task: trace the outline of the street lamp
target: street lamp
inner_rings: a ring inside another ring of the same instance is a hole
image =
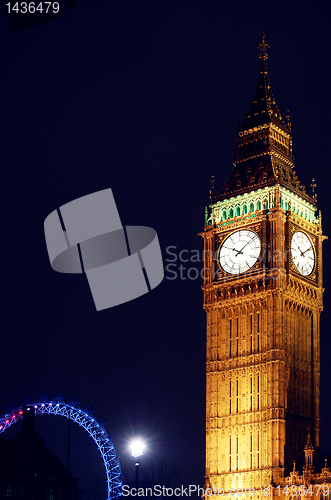
[[[137,460],[135,464],[136,472],[136,487],[138,490],[139,486],[139,464],[138,459],[143,453],[143,449],[145,448],[145,444],[140,439],[136,439],[131,443],[130,447],[132,452],[132,456],[136,458]]]

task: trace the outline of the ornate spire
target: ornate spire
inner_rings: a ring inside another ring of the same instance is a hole
[[[291,117],[289,109],[287,109],[287,116],[286,114],[287,125],[290,131],[291,131],[291,123],[290,119]]]
[[[313,449],[313,446],[311,442],[311,437],[309,427],[308,428],[307,442],[304,449],[306,450],[310,450]]]
[[[210,198],[211,200],[214,196],[215,182],[215,176],[216,175],[212,174],[211,181],[210,180],[211,185],[210,194]]]
[[[265,61],[268,59],[268,55],[266,51],[266,50],[271,47],[265,42],[265,34],[266,33],[262,32],[262,41],[258,46],[261,52],[260,53],[259,58]]]
[[[256,91],[253,100],[246,117],[241,125],[239,130],[243,132],[261,126],[272,123],[290,135],[290,130],[284,121],[276,104],[270,84],[266,62],[268,58],[266,50],[269,46],[265,41],[265,35],[263,31],[263,38],[258,47],[261,51],[260,55],[261,63],[260,74]]]
[[[309,196],[306,192],[305,187],[301,185],[294,169],[294,158],[292,152],[292,140],[290,118],[289,114],[283,119],[276,104],[270,84],[267,68],[267,61],[268,57],[267,50],[269,46],[265,40],[265,35],[263,31],[262,41],[259,45],[261,64],[257,87],[253,99],[246,116],[240,125],[237,121],[237,131],[233,163],[234,167],[226,183],[220,193],[215,196],[212,189],[210,193],[213,200],[227,199],[227,198],[269,186],[278,184],[290,190],[310,203],[316,204],[316,196]]]
[[[312,189],[313,194],[313,198],[316,202],[317,198],[317,194],[315,193],[316,183],[314,177],[311,182],[310,186]]]
[[[307,442],[304,449],[305,457],[305,469],[308,470],[313,468],[313,460],[314,448],[311,441],[311,437],[309,428],[308,426],[308,431]]]

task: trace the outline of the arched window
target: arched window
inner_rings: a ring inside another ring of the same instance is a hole
[[[238,206],[237,205],[236,210],[235,212],[236,216],[240,216],[240,207]]]
[[[284,208],[284,202],[282,198],[280,198],[280,204],[281,208]]]
[[[225,209],[222,214],[222,220],[226,220],[227,217]]]
[[[265,208],[268,209],[268,203],[267,199],[264,200]]]
[[[261,210],[261,203],[259,200],[257,203],[257,210]]]
[[[245,203],[243,206],[242,212],[243,214],[247,214],[247,206]]]
[[[254,212],[254,203],[251,203],[250,206],[250,212]]]
[[[229,211],[229,218],[233,218],[233,210],[232,207]]]

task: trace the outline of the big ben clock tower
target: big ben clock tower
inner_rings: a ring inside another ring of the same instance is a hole
[[[231,488],[255,488],[258,493],[261,487],[281,484],[296,458],[302,455],[309,433],[311,446],[317,451],[319,447],[320,383],[320,314],[322,310],[322,239],[321,216],[316,207],[315,182],[311,184],[312,196],[308,195],[295,174],[289,117],[284,121],[275,102],[267,73],[267,45],[263,34],[260,50],[261,66],[257,89],[248,113],[237,133],[237,151],[229,178],[220,193],[215,194],[212,186],[210,206],[206,214],[205,226],[203,234],[205,255],[204,306],[207,317],[207,350],[206,453],[206,487],[229,493]]]

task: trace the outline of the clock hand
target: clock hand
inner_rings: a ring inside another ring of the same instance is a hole
[[[250,243],[257,237],[255,236],[249,240],[242,248],[241,250],[237,252],[236,256],[238,256],[239,252],[240,254],[244,253],[241,251]]]
[[[301,254],[302,257],[307,251],[311,249],[311,247],[308,248],[302,253]]]
[[[300,248],[298,244],[298,248],[302,257],[303,253]]]
[[[301,254],[301,258],[309,249],[310,251],[311,247],[308,247],[303,253],[301,250],[299,246],[298,247],[298,248]]]

